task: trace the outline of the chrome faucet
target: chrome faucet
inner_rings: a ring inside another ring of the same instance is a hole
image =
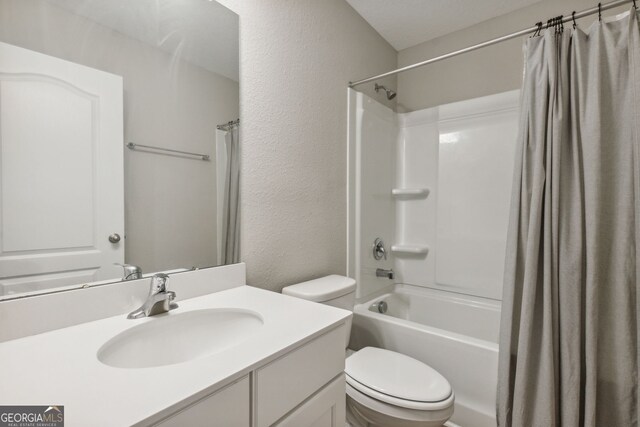
[[[114,263],[114,265],[118,265],[122,267],[124,271],[122,280],[124,281],[142,279],[142,270],[139,266],[128,264]]]
[[[137,319],[143,317],[147,317],[167,312],[177,307],[176,303],[172,302],[175,298],[176,294],[172,291],[168,291],[166,283],[169,277],[167,274],[157,273],[151,279],[149,294],[146,300],[142,306],[128,315],[127,319]]]

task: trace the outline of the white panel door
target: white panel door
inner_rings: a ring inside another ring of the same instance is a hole
[[[123,154],[123,89],[121,77],[0,42],[0,296],[118,277],[119,269],[112,264],[124,261]],[[119,243],[109,242],[109,236],[116,233],[122,238]]]

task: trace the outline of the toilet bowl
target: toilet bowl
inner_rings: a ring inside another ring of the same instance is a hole
[[[441,426],[453,415],[454,393],[448,381],[434,369],[423,363],[408,356],[389,350],[372,347],[366,347],[349,355],[345,362],[345,367],[347,402],[347,420],[354,427],[382,426],[387,427],[430,427]],[[349,310],[354,308],[356,282],[352,279],[344,276],[332,275],[286,287],[281,291],[284,294]],[[348,336],[345,348],[349,341]]]
[[[347,358],[345,370],[347,385],[348,406],[357,424],[364,425],[394,426],[399,427],[409,426],[422,427],[441,426],[450,418],[453,412],[454,394],[448,381],[436,371],[424,363],[399,353],[374,347],[365,347]]]

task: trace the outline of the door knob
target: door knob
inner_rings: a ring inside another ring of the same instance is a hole
[[[114,244],[120,242],[121,238],[119,234],[115,233],[112,233],[108,238],[109,242],[114,243]]]

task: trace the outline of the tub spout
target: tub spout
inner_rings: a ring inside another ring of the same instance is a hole
[[[394,279],[394,273],[392,269],[385,269],[377,268],[376,271],[376,276],[379,277],[385,277],[389,279]]]

